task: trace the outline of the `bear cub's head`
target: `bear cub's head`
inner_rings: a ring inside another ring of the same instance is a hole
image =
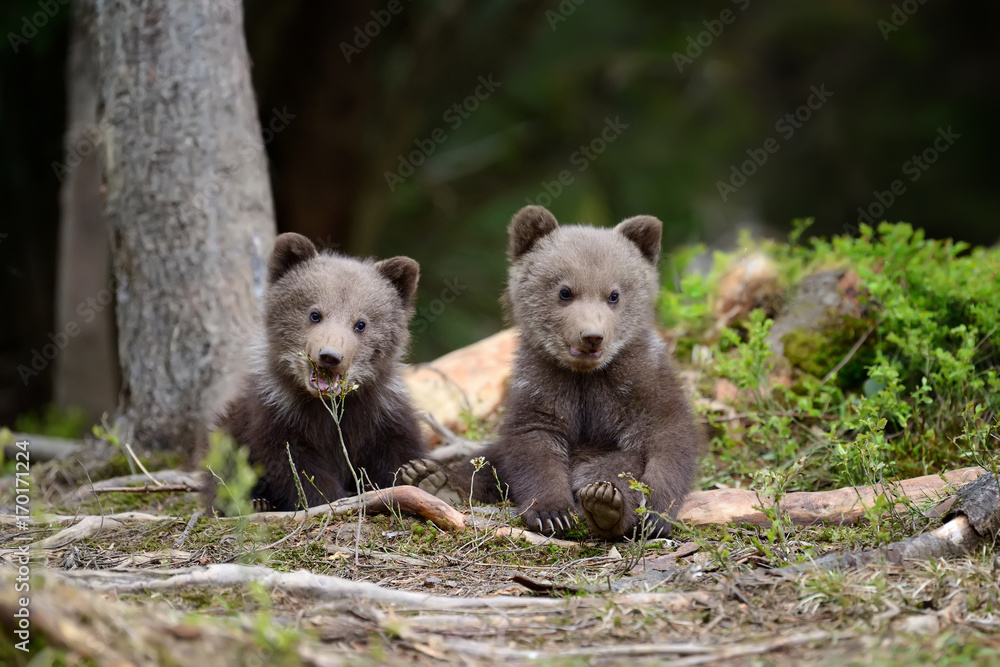
[[[360,260],[328,252],[320,253],[309,239],[293,232],[277,236],[268,266],[268,285],[265,302],[265,323],[271,371],[281,376],[284,386],[318,396],[338,395],[342,387],[357,384],[361,387],[392,369],[406,349],[409,340],[408,321],[412,313],[419,272],[418,262],[406,257],[395,257],[381,261]]]
[[[558,364],[574,371],[587,372],[604,367],[633,340],[648,335],[653,323],[658,284],[657,262],[660,252],[662,221],[650,216],[639,216],[627,219],[611,230],[582,225],[559,226],[551,212],[541,206],[527,206],[514,215],[509,227],[509,271],[505,302],[523,341],[533,348],[542,351]]]

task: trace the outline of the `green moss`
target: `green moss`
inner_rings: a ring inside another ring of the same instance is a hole
[[[867,337],[859,349],[852,354],[853,347],[866,333],[872,323],[862,318],[829,317],[821,330],[797,329],[782,336],[785,358],[796,368],[817,378],[823,378],[842,361],[848,360],[836,373],[836,382],[842,389],[859,388],[868,376],[867,369],[875,360],[874,342]]]

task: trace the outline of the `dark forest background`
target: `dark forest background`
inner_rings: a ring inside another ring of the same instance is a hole
[[[246,1],[246,30],[275,200],[278,231],[300,231],[325,246],[360,255],[410,255],[423,270],[411,360],[429,359],[489,334],[503,325],[498,299],[504,280],[505,225],[514,211],[529,201],[548,205],[560,220],[609,224],[640,212],[666,221],[665,251],[691,241],[731,248],[740,227],[783,236],[795,217],[815,217],[810,233],[828,235],[856,230],[860,208],[878,219],[907,220],[936,237],[954,237],[981,244],[997,242],[1000,190],[995,183],[1000,103],[999,5],[982,2],[870,2],[866,1],[665,3],[653,0],[532,2],[485,1],[337,3],[318,0]],[[52,365],[25,384],[17,371],[53,334],[59,223],[59,178],[53,166],[65,160],[66,60],[71,9],[57,0],[7,0],[0,8],[0,233],[0,424],[42,409],[53,400]],[[733,167],[752,173],[738,189],[720,195],[719,181],[734,184]],[[60,354],[89,354],[72,342]]]

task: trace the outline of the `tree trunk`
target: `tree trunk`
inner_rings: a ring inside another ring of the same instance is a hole
[[[53,401],[58,405],[83,409],[91,421],[98,421],[103,413],[113,411],[117,400],[118,370],[114,350],[114,310],[110,301],[110,249],[102,210],[100,172],[96,147],[98,98],[98,65],[94,42],[90,37],[91,26],[84,4],[74,4],[67,69],[67,129],[65,137],[65,166],[60,195],[61,218],[58,255],[55,331],[65,333],[66,346],[54,361]],[[94,299],[100,308],[88,306],[88,299]]]
[[[124,438],[143,447],[190,453],[207,415],[220,404],[229,372],[246,363],[248,329],[258,317],[265,276],[266,256],[274,235],[273,208],[259,121],[250,80],[241,3],[198,0],[190,2],[105,0],[96,11],[95,30],[99,51],[103,181],[106,189],[106,212],[111,230],[122,384],[119,420]]]

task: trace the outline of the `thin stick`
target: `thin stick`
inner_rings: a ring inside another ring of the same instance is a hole
[[[824,377],[821,382],[821,385],[825,384],[831,379],[850,361],[867,339],[877,328],[881,324],[883,320],[880,319],[869,328],[860,338],[849,351],[845,357],[829,372]]]
[[[172,547],[175,549],[179,549],[183,544],[193,529],[197,521],[203,514],[200,510],[193,513],[186,526],[182,532],[174,542]]]
[[[92,490],[95,494],[108,493],[179,493],[197,491],[198,489],[193,488],[185,484],[166,485],[161,483],[161,486],[121,487],[96,487]]]
[[[154,478],[148,471],[139,459],[132,449],[129,443],[126,442],[122,444],[144,474],[157,485],[162,485],[162,483]]]

